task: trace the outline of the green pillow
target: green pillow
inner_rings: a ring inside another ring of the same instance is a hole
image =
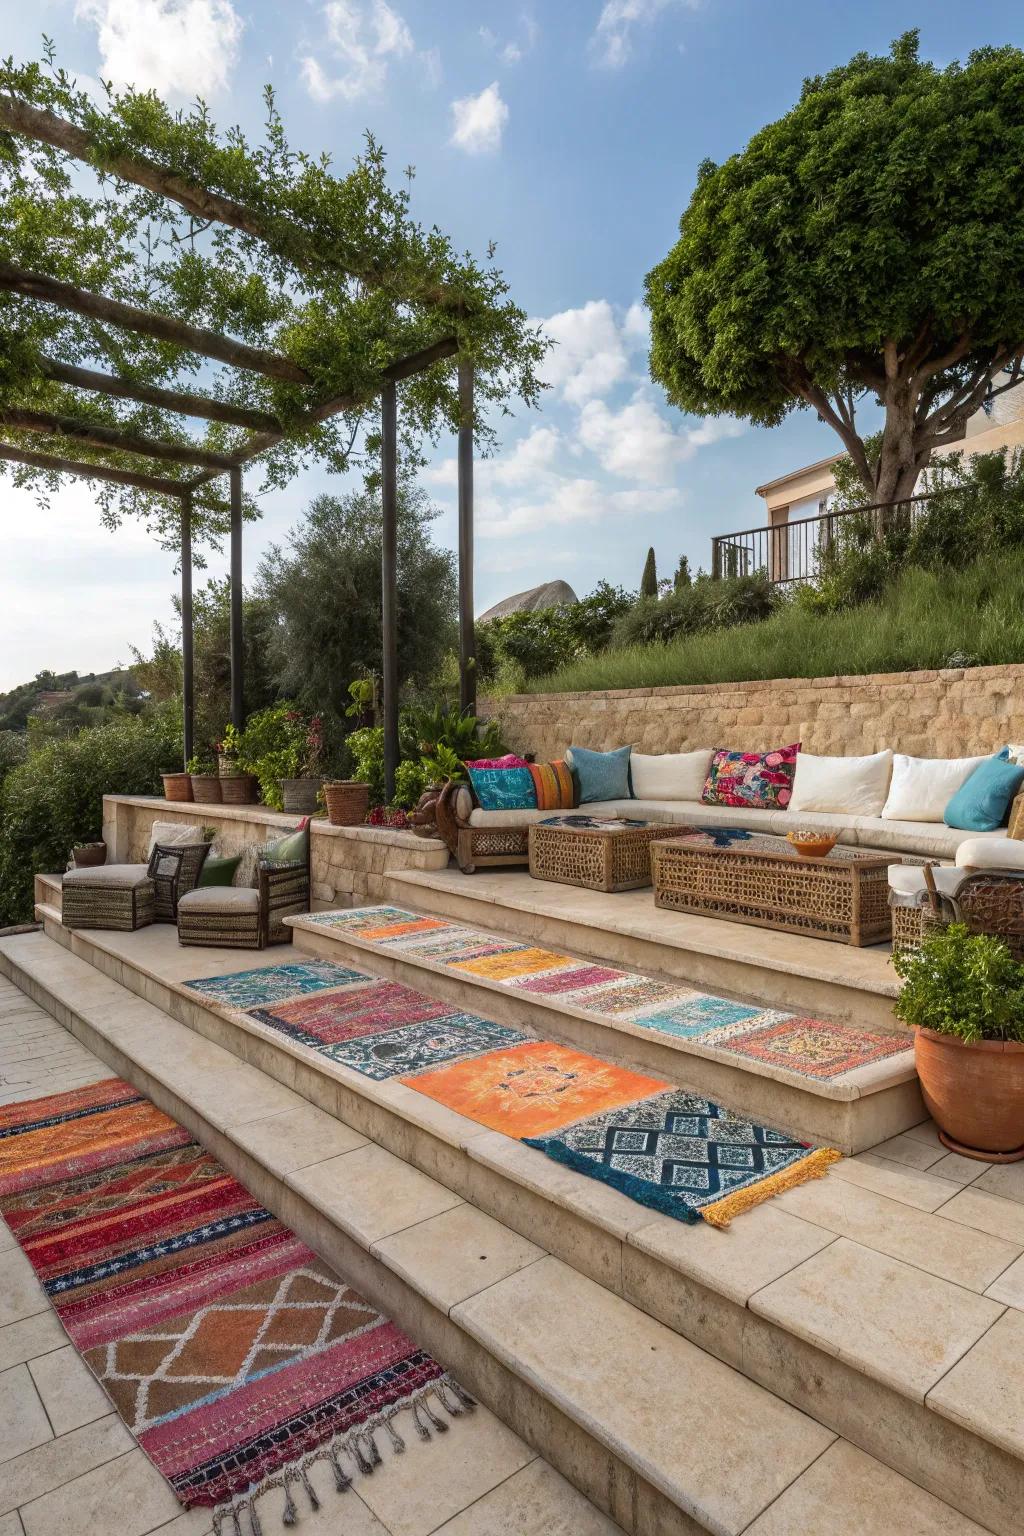
[[[260,860],[272,864],[282,864],[305,860],[308,856],[309,842],[309,826],[307,818],[297,829],[274,841],[263,845],[260,849]]]
[[[231,886],[236,871],[241,861],[242,856],[240,852],[236,856],[209,857],[205,860],[198,883],[198,887]]]

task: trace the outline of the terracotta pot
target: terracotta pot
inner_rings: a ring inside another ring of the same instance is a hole
[[[318,797],[322,781],[318,778],[303,777],[301,778],[283,778],[279,781],[283,803],[283,810],[288,814],[314,815],[318,808]]]
[[[915,1059],[925,1105],[935,1120],[943,1143],[961,1153],[984,1160],[1003,1161],[1024,1158],[1024,1043],[987,1040],[968,1045],[954,1037],[917,1026],[915,1033]]]
[[[165,800],[173,802],[191,802],[193,798],[191,775],[186,772],[161,773]]]
[[[258,788],[255,776],[247,773],[236,772],[228,776],[221,776],[220,781],[221,799],[224,804],[246,805],[256,803],[258,798]]]
[[[192,799],[199,803],[221,803],[222,798],[220,778],[214,774],[191,774]]]
[[[75,847],[72,851],[73,860],[76,868],[95,867],[104,865],[107,857],[107,848],[104,841],[97,841]]]
[[[337,826],[358,826],[365,822],[369,806],[369,786],[362,781],[328,781],[324,784],[323,789],[330,824]]]

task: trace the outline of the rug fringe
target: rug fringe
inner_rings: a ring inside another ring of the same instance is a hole
[[[699,1213],[702,1219],[719,1230],[728,1227],[732,1218],[755,1207],[764,1201],[811,1180],[825,1177],[831,1164],[841,1159],[842,1153],[832,1148],[820,1148],[798,1162],[752,1185],[735,1191],[722,1199],[700,1209]]]
[[[382,1462],[375,1438],[376,1430],[385,1430],[397,1455],[405,1449],[405,1442],[391,1422],[400,1411],[411,1409],[421,1439],[432,1439],[428,1422],[441,1434],[450,1427],[426,1401],[430,1396],[453,1418],[476,1407],[476,1400],[447,1373],[380,1414],[334,1438],[283,1467],[216,1508],[211,1516],[215,1536],[264,1536],[257,1505],[274,1487],[284,1492],[281,1523],[289,1528],[301,1520],[292,1489],[303,1489],[313,1510],[319,1509],[321,1501],[309,1478],[309,1470],[320,1461],[331,1465],[338,1494],[348,1491],[353,1481],[341,1467],[340,1456],[346,1454],[361,1474],[369,1477]],[[243,1514],[248,1516],[248,1525],[243,1524]]]

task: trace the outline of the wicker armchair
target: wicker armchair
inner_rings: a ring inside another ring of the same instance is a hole
[[[310,874],[309,839],[307,831],[304,857],[284,861],[262,856],[257,859],[254,886],[206,886],[192,891],[179,900],[177,918],[179,944],[187,946],[262,949],[271,944],[291,942],[291,932],[284,922],[285,917],[309,912],[311,887]]]
[[[154,921],[176,922],[179,899],[197,887],[211,845],[209,841],[193,844],[155,844],[150,855],[148,873],[154,884]]]

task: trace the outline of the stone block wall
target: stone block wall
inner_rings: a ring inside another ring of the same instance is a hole
[[[387,877],[400,869],[445,869],[449,858],[446,846],[438,840],[421,838],[411,833],[370,827],[340,828],[315,819],[311,826],[311,872],[314,907],[354,906],[383,899]],[[177,821],[215,828],[218,851],[227,854],[238,852],[246,843],[271,841],[296,825],[296,817],[261,808],[169,802],[149,797],[105,796],[104,801],[104,837],[108,847],[108,862],[143,862],[147,857],[153,821]]]
[[[1024,742],[1024,665],[962,669],[578,693],[517,695],[482,703],[481,712],[501,718],[509,748],[548,760],[560,757],[571,743],[603,751],[629,743],[638,751],[656,753],[719,747],[760,750],[800,741],[807,752],[832,755],[861,755],[888,748],[919,757],[951,757],[994,752],[1009,742]]]

